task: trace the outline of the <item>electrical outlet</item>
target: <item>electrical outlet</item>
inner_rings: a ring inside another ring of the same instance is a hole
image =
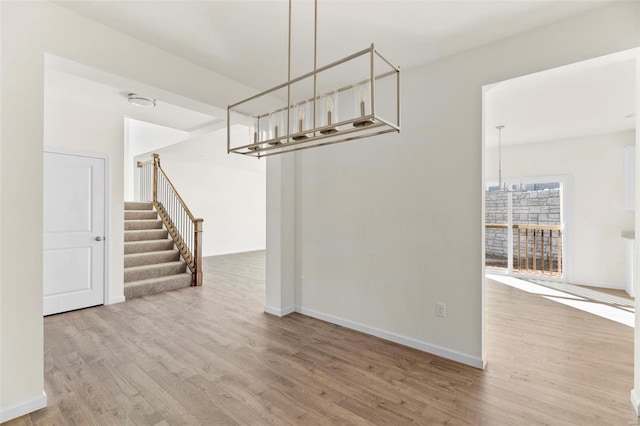
[[[441,302],[437,302],[439,303],[436,303],[436,316],[444,318],[446,317],[446,304]]]

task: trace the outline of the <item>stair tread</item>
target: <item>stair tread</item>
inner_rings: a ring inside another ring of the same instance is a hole
[[[173,247],[174,243],[172,239],[166,238],[162,238],[160,239],[137,240],[131,241],[125,241],[124,243],[125,247],[148,246],[161,245],[167,245],[166,251]],[[156,249],[155,251],[159,251],[164,249]],[[127,254],[132,254],[131,252]],[[171,243],[171,246],[168,244]]]
[[[153,208],[153,203],[149,202],[125,202],[123,207],[125,211],[136,210],[152,210]]]
[[[146,230],[143,232],[127,231],[125,231],[125,243],[132,242],[155,241],[161,241],[170,240],[169,236],[167,231],[159,229],[157,230]],[[145,234],[144,232],[149,232],[150,231],[159,231],[155,234]],[[128,234],[130,238],[126,238]]]
[[[125,230],[125,233],[136,233],[151,232],[155,232],[166,231],[165,229],[161,228],[157,229],[141,229],[129,230]]]
[[[163,230],[163,222],[157,218],[155,219],[125,219],[124,223],[124,227],[125,231],[140,231],[145,230],[154,231]]]
[[[142,270],[152,269],[156,269],[164,267],[176,266],[185,264],[186,263],[180,260],[178,261],[173,261],[165,262],[154,264],[145,265],[129,267],[125,268],[127,271]]]
[[[164,238],[162,239],[141,240],[133,241],[125,241],[124,246],[125,254],[144,253],[152,252],[156,251],[169,250],[174,248],[174,242],[172,239]]]
[[[147,265],[167,263],[180,260],[180,252],[172,247],[157,247],[151,246],[150,250],[141,252],[127,253],[124,256],[124,264],[125,270],[132,267]]]
[[[124,289],[126,299],[131,299],[135,298],[183,288],[187,288],[191,286],[192,278],[192,274],[187,272],[155,278],[150,278],[136,281],[124,282]]]
[[[125,282],[124,285],[126,287],[131,286],[137,284],[145,284],[168,280],[173,278],[177,278],[182,277],[187,278],[187,277],[191,278],[192,274],[189,272],[185,272],[183,273],[173,274],[160,277],[150,278],[145,279],[136,281]]]
[[[163,242],[172,241],[171,239],[167,238],[163,238],[161,239],[139,240],[135,241],[125,241],[124,243],[125,245],[130,244],[132,245],[139,244],[141,245],[156,242]]]
[[[158,213],[154,210],[125,210],[124,214],[124,218],[125,222],[132,220],[158,220]]]
[[[148,252],[136,253],[132,253],[126,254],[123,256],[128,257],[140,257],[157,255],[162,254],[166,254],[170,252],[173,253],[179,253],[179,251],[175,249],[168,249],[166,250],[161,250]],[[149,241],[166,241],[164,240],[146,240]],[[139,243],[139,241],[135,242],[127,242],[130,243]]]

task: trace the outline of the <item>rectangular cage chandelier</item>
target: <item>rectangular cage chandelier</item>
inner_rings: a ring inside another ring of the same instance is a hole
[[[391,132],[400,132],[400,70],[379,53],[372,44],[367,48],[322,67],[317,66],[317,0],[314,1],[314,70],[292,79],[291,74],[291,36],[292,0],[289,0],[288,71],[286,82],[227,107],[227,151],[258,158],[359,139]]]

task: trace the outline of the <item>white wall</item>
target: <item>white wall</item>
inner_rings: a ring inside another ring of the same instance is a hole
[[[124,168],[125,177],[124,181],[125,189],[125,200],[129,201],[138,200],[134,185],[134,174],[137,167],[133,157],[171,145],[189,138],[189,132],[185,131],[129,118],[125,118]]]
[[[195,137],[165,148],[153,151],[160,155],[161,165],[189,208],[196,217],[203,218],[203,256],[209,256],[265,249],[266,181],[266,160],[233,154],[229,155],[226,150],[226,129]],[[147,161],[152,157],[148,154],[136,157],[135,161]]]
[[[568,175],[572,177],[572,188],[569,194],[571,206],[570,216],[565,218],[565,222],[570,228],[570,251],[564,264],[569,282],[574,283],[624,289],[624,246],[620,231],[634,229],[634,212],[625,210],[624,146],[635,144],[635,130],[589,137],[503,147],[502,169],[504,178]],[[486,179],[497,181],[498,157],[498,148],[487,149],[485,159]]]
[[[107,237],[109,252],[107,267],[109,280],[104,284],[109,286],[109,299],[106,303],[123,300],[123,267],[124,245],[122,237],[124,230],[123,195],[123,164],[120,160],[123,156],[124,122],[122,115],[110,111],[100,110],[86,105],[53,98],[45,97],[44,112],[44,147],[60,148],[77,152],[94,153],[108,156],[109,202],[107,217],[109,233]]]
[[[189,132],[181,130],[142,121],[127,118],[129,143],[129,152],[132,157],[171,145],[189,138]]]
[[[296,278],[295,299],[300,311],[478,366],[483,365],[483,285],[482,232],[483,208],[482,92],[484,85],[638,46],[637,3],[627,2],[617,4],[470,51],[403,73],[403,133],[301,152],[296,155],[296,196],[291,202],[296,206],[295,273]],[[435,317],[435,302],[447,303],[447,319]],[[285,312],[288,306],[275,306]]]
[[[208,70],[77,15],[48,2],[0,2],[0,71],[2,90],[0,94],[0,134],[1,138],[0,191],[2,202],[0,206],[0,291],[2,295],[0,309],[0,421],[37,409],[47,403],[43,391],[42,248],[43,183],[44,56],[49,53],[178,95],[221,107],[254,93],[254,90]],[[112,163],[123,160],[122,154],[119,160],[113,157],[111,166],[115,170],[123,168]],[[122,205],[121,196],[110,201]],[[117,216],[111,218],[116,226],[119,220]],[[111,239],[124,239],[122,234]],[[124,184],[120,181],[120,192]]]

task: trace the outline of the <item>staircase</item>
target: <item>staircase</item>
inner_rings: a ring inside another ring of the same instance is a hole
[[[168,238],[168,233],[153,207],[152,202],[125,202],[124,271],[124,294],[126,299],[192,286],[192,274],[188,272],[186,263],[181,259],[179,251],[174,248],[174,241]]]

